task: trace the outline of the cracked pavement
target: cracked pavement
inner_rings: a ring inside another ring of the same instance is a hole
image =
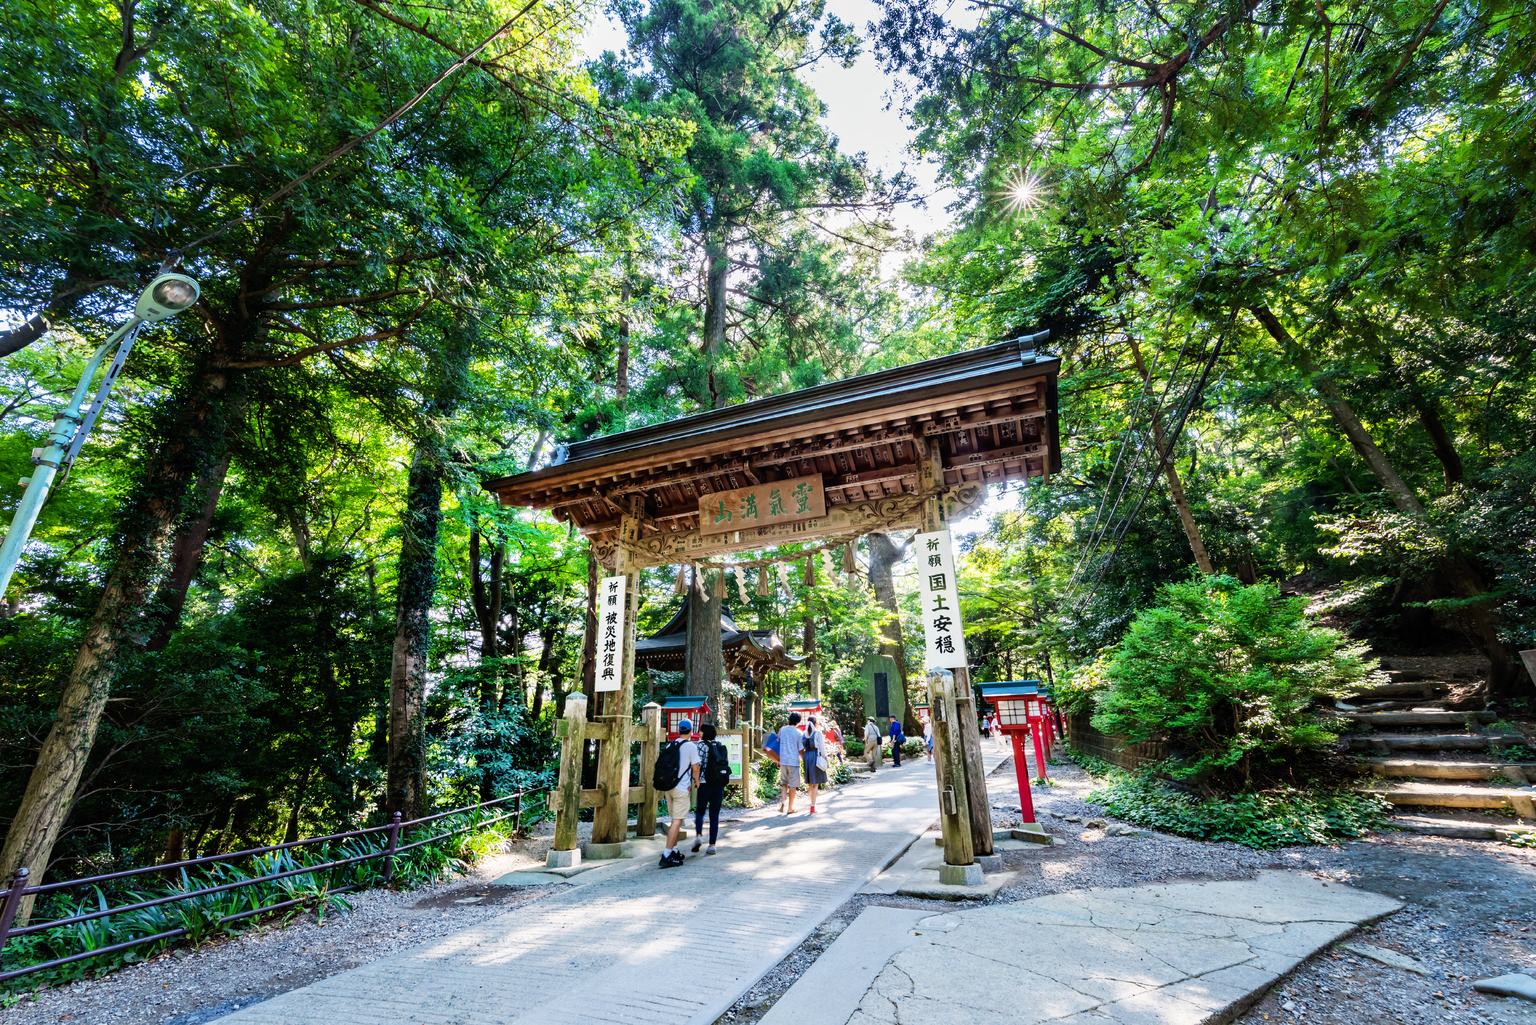
[[[1397,900],[1295,873],[1268,871],[1246,881],[1158,884],[1130,888],[1085,890],[940,915],[921,920],[913,933],[922,938],[894,955],[870,985],[847,1025],[1004,1025],[1053,1022],[1065,1025],[1192,1025],[1230,1019],[1304,959],[1363,924],[1402,907]]]

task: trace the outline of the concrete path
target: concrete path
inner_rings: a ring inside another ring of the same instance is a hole
[[[820,802],[817,815],[765,816],[724,834],[718,856],[691,855],[684,866],[663,871],[656,867],[657,847],[639,845],[646,854],[578,877],[580,884],[448,937],[298,989],[220,1019],[232,1025],[517,1025],[619,1022],[709,1025],[831,913],[932,824],[937,815],[934,770],[922,761],[892,768]],[[988,751],[988,772],[1002,759]]]
[[[1080,891],[912,920],[915,912],[868,908],[765,1016],[763,1025],[803,1023],[810,1008],[822,1008],[816,1025],[1038,1025],[1192,1025],[1229,1020],[1308,956],[1364,923],[1402,907],[1397,900],[1297,873],[1269,871],[1250,881],[1169,884]]]

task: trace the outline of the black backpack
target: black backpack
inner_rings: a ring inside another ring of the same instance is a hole
[[[659,753],[653,771],[653,786],[657,791],[669,792],[677,787],[682,777],[680,766],[680,748],[685,741],[678,740],[665,745]]]
[[[703,783],[712,787],[728,785],[732,777],[728,751],[720,741],[712,741],[707,744],[708,760],[702,774]]]

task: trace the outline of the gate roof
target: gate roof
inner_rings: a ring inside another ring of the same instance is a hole
[[[486,483],[503,505],[534,507],[574,523],[601,551],[616,544],[623,499],[643,495],[645,565],[828,535],[877,517],[892,496],[918,493],[916,437],[939,440],[946,485],[953,488],[1039,476],[1061,468],[1056,416],[1056,377],[1061,361],[1034,352],[1043,333],[569,445],[565,462]],[[826,520],[702,538],[699,531],[699,497],[777,480],[820,474],[828,506]]]

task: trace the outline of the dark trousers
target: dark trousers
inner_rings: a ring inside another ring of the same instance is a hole
[[[696,794],[695,813],[695,836],[702,836],[704,812],[708,810],[710,827],[708,845],[714,846],[717,838],[719,817],[725,791],[725,786],[708,786],[700,784]]]
[[[901,764],[901,741],[892,737],[892,749],[893,765],[898,768]]]

